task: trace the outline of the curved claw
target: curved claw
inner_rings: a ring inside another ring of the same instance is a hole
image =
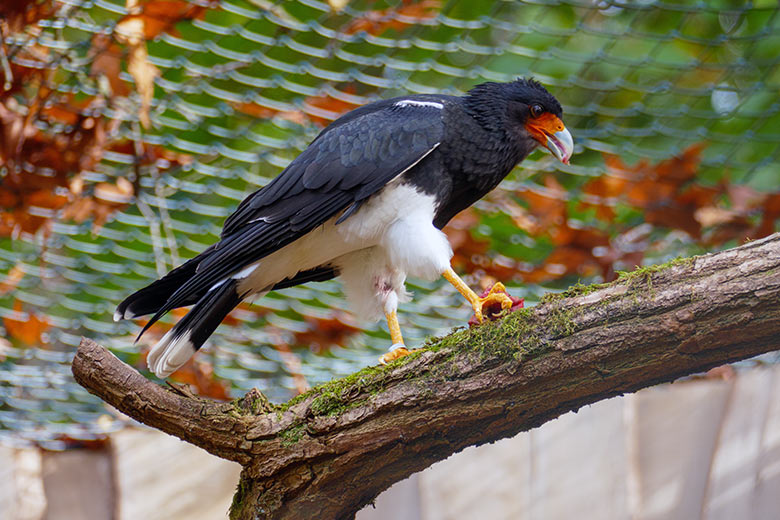
[[[473,307],[476,319],[481,323],[484,319],[483,312],[485,308],[496,304],[500,304],[502,310],[506,310],[511,308],[513,304],[511,299],[506,293],[506,287],[500,282],[496,282],[485,297],[478,297],[476,301],[473,302]]]

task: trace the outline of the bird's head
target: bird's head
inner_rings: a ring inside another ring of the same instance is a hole
[[[507,83],[484,83],[473,88],[469,93],[472,106],[480,107],[474,114],[481,124],[493,130],[503,130],[519,141],[523,149],[528,153],[540,145],[546,148],[563,163],[568,164],[573,151],[573,141],[571,135],[562,122],[562,107],[555,97],[551,94],[538,82],[532,79],[520,79]]]

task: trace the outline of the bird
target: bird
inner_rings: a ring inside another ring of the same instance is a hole
[[[380,361],[386,363],[412,352],[404,343],[397,315],[398,305],[411,299],[404,286],[407,275],[431,281],[443,276],[466,298],[481,323],[483,303],[495,300],[505,309],[512,304],[498,283],[487,296],[479,297],[451,268],[452,249],[442,229],[450,219],[494,189],[518,163],[539,147],[545,148],[556,158],[567,165],[573,152],[573,138],[562,122],[561,103],[533,78],[519,78],[506,82],[487,82],[475,86],[463,95],[415,94],[372,102],[343,114],[322,130],[284,170],[263,187],[246,197],[226,220],[218,241],[153,283],[127,297],[116,309],[115,321],[152,314],[135,341],[172,308],[192,307],[151,349],[147,357],[148,368],[160,378],[166,378],[190,359],[233,308],[242,301],[303,283],[340,278],[348,301],[357,315],[370,320],[386,318],[392,344]]]

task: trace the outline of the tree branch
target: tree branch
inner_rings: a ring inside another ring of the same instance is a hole
[[[280,407],[269,406],[256,391],[233,403],[217,403],[156,385],[88,339],[82,340],[72,368],[79,383],[129,416],[245,466],[232,509],[232,518],[349,518],[392,484],[464,448],[512,436],[589,403],[780,348],[780,233],[731,250],[638,270],[611,284],[573,288],[562,295],[547,296],[539,305],[473,329],[459,331],[429,343],[424,350],[385,367],[371,367],[346,378],[322,385]]]

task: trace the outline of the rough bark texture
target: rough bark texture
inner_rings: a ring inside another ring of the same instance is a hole
[[[218,403],[191,396],[185,390],[157,386],[89,339],[84,339],[73,362],[73,373],[81,384],[129,416],[245,466],[230,515],[235,519],[350,518],[388,486],[462,449],[511,436],[592,402],[780,348],[780,233],[735,249],[635,271],[612,284],[576,288],[545,299],[541,304],[471,330],[463,330],[433,341],[423,350],[386,367],[373,367],[317,388],[287,404],[274,408],[256,391],[233,403]]]

